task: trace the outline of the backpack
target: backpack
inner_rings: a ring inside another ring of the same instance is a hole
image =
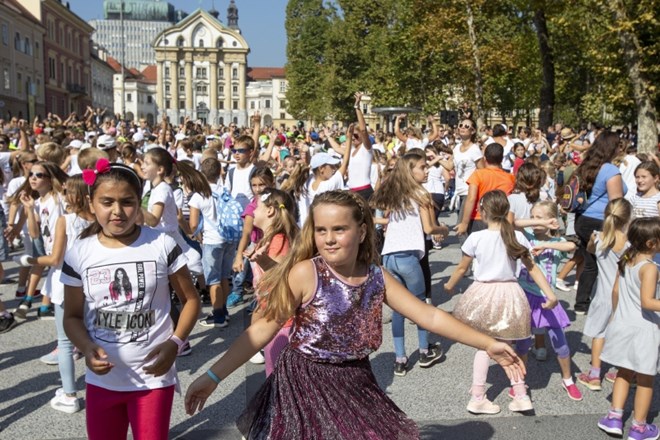
[[[243,214],[243,208],[241,204],[233,198],[225,187],[220,194],[213,192],[212,195],[215,200],[218,224],[218,231],[222,239],[228,243],[238,243],[242,237],[243,225],[242,212]]]
[[[573,174],[565,185],[563,185],[563,193],[559,201],[559,206],[566,212],[570,212],[572,213],[584,211],[587,206],[588,194],[583,188],[583,184],[578,175]]]

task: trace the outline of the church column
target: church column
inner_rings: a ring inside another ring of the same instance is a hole
[[[225,61],[224,70],[224,93],[225,111],[229,113],[232,108],[232,101],[231,68],[231,62]],[[230,121],[226,121],[227,125]]]
[[[240,111],[245,112],[246,110],[246,102],[245,98],[246,90],[246,86],[245,82],[246,78],[245,63],[243,62],[238,65],[239,85],[239,107]]]
[[[171,107],[174,111],[173,112],[175,115],[175,120],[169,122],[174,124],[178,124],[179,122],[178,118],[180,113],[179,102],[179,85],[178,81],[179,73],[179,65],[178,61],[175,57],[170,63],[171,85],[170,83],[171,99]]]
[[[217,60],[211,57],[210,62],[210,75],[209,79],[210,97],[210,110],[215,114],[218,105],[217,101],[218,81],[218,76],[217,78],[218,70]]]
[[[185,64],[185,92],[186,110],[186,114],[191,116],[191,119],[193,119],[194,106],[193,101],[193,67],[192,60],[187,58]]]
[[[158,60],[156,64],[157,68],[157,77],[156,98],[156,102],[158,107],[158,111],[156,116],[158,119],[158,116],[164,114],[165,110],[165,104],[164,106],[165,99],[165,95],[164,91],[165,85],[163,74],[163,62]]]

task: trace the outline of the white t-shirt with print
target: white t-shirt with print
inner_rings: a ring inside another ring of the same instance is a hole
[[[223,243],[224,241],[220,235],[217,214],[217,209],[215,201],[213,197],[204,198],[200,193],[193,193],[188,203],[190,207],[195,208],[200,211],[200,215],[203,219],[202,234],[204,244],[215,245]]]
[[[499,230],[482,230],[469,235],[461,248],[462,252],[473,258],[474,281],[482,282],[497,282],[516,281],[517,261],[507,257],[505,245]],[[520,244],[531,249],[531,244],[520,231],[515,231],[516,238]]]
[[[177,384],[176,368],[173,364],[167,373],[157,378],[143,371],[145,357],[156,347],[170,338],[174,329],[170,315],[170,295],[167,277],[186,265],[186,258],[172,237],[154,229],[142,226],[140,236],[129,246],[118,248],[108,248],[102,245],[96,236],[77,241],[65,256],[60,280],[64,285],[83,288],[85,303],[84,324],[92,341],[103,348],[114,367],[106,375],[97,375],[87,368],[86,383],[116,391],[132,391],[161,388]]]
[[[477,168],[476,164],[483,156],[482,152],[477,144],[473,144],[464,152],[461,151],[461,145],[459,144],[453,148],[453,155],[455,175],[455,194],[459,196],[464,196],[468,194],[468,187],[467,180]]]
[[[48,194],[45,198],[35,200],[34,209],[40,223],[40,230],[44,245],[44,250],[48,256],[52,253],[55,230],[58,218],[66,214],[65,203],[64,199],[58,194]]]

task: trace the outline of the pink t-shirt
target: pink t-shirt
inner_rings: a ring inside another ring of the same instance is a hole
[[[256,197],[247,205],[242,215],[243,220],[247,216],[251,216],[254,220],[254,212],[257,206]],[[251,242],[256,244],[260,241],[263,236],[263,232],[258,227],[254,226],[250,236]]]

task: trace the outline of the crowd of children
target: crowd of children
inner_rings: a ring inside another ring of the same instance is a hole
[[[525,382],[527,353],[546,360],[545,334],[557,356],[563,389],[571,400],[582,401],[582,389],[600,390],[602,377],[614,383],[611,410],[597,424],[606,433],[622,435],[624,406],[632,381],[637,385],[629,439],[658,439],[658,428],[648,422],[654,375],[658,372],[660,339],[657,254],[660,250],[660,162],[654,155],[640,155],[631,174],[630,147],[614,133],[598,133],[588,147],[567,127],[549,141],[524,128],[515,140],[501,123],[477,140],[477,125],[470,119],[461,120],[454,133],[440,128],[430,116],[426,133],[412,126],[401,130],[402,116],[396,118],[394,136],[370,132],[361,113],[361,93],[355,93],[356,121],[342,136],[329,130],[262,128],[259,114],[252,116],[250,129],[213,128],[187,120],[175,127],[165,119],[152,129],[109,118],[94,127],[52,125],[46,135],[43,121],[1,123],[8,152],[0,152],[0,161],[16,168],[0,174],[6,184],[0,217],[5,231],[0,256],[7,260],[11,246],[25,248],[14,260],[20,265],[16,309],[10,313],[0,302],[0,334],[25,321],[38,301],[37,317],[56,321],[57,349],[40,360],[59,366],[62,386],[49,403],[57,410],[73,414],[82,408],[72,365],[76,356],[85,358],[87,436],[92,439],[125,437],[130,425],[134,438],[167,438],[174,391],[179,391],[175,360],[198,348],[187,339],[196,324],[219,331],[229,325],[231,309],[250,299],[251,324],[216,362],[185,391],[185,408],[189,415],[201,410],[220,382],[245,362],[265,363],[266,381],[237,422],[245,438],[418,438],[418,428],[377,385],[368,358],[382,343],[384,304],[392,308],[393,375],[404,376],[411,367],[404,343],[405,318],[417,324],[419,367],[429,368],[443,359],[442,345],[429,342],[429,331],[477,348],[467,409],[472,414],[497,414],[501,408],[485,397],[490,358],[503,367],[511,382],[509,410],[524,413],[534,409]],[[433,306],[429,253],[441,248],[450,228],[437,220],[446,209],[459,211],[455,228],[463,256],[443,288],[451,295],[462,278],[470,273],[473,283],[459,298],[451,315]],[[563,330],[572,323],[552,289],[567,290],[566,279],[574,268],[580,288],[574,311],[587,314],[584,334],[591,339],[591,366],[574,381],[569,343]],[[574,176],[587,193],[579,209],[559,207]],[[627,187],[621,171],[633,175],[636,192]],[[212,306],[209,316],[200,317],[202,303]],[[602,375],[603,362],[616,368]],[[50,267],[40,291],[38,287],[45,269]]]

